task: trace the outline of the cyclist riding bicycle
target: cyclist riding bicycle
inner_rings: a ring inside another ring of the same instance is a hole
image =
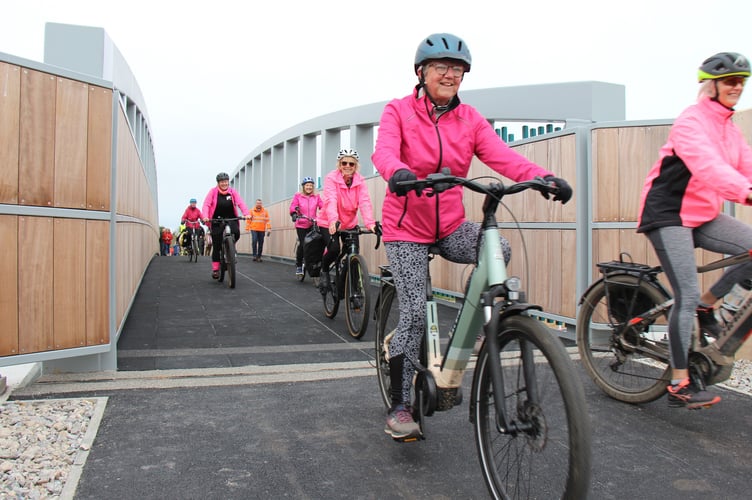
[[[732,118],[750,71],[749,61],[739,53],[721,52],[706,59],[699,68],[698,77],[700,88],[696,103],[686,108],[674,122],[658,159],[648,174],[641,194],[640,217],[637,231],[645,234],[652,244],[675,295],[675,303],[671,309],[668,326],[672,372],[668,398],[669,406],[693,409],[717,404],[721,398],[709,391],[701,390],[689,379],[688,352],[696,313],[703,333],[716,338],[721,328],[714,315],[714,304],[730,290],[734,284],[752,276],[752,262],[727,269],[718,281],[701,295],[697,275],[695,247],[725,254],[735,254],[752,249],[752,228],[747,224],[720,212],[724,201],[752,205],[752,150]]]
[[[189,205],[185,210],[181,218],[181,224],[185,224],[185,232],[186,234],[183,239],[183,247],[190,247],[191,238],[194,232],[198,233],[202,230],[200,222],[203,218],[201,211],[197,206],[197,202],[196,198],[190,198]]]
[[[290,205],[289,211],[295,226],[299,244],[296,253],[296,275],[303,275],[303,269],[304,241],[307,233],[312,225],[312,222],[308,218],[298,217],[301,215],[316,220],[319,210],[323,208],[323,203],[320,196],[315,193],[314,178],[306,176],[301,180],[301,191],[295,193]]]
[[[358,225],[358,209],[368,230],[375,230],[375,222],[371,200],[364,177],[359,173],[359,154],[353,149],[343,149],[338,152],[336,168],[326,176],[324,181],[323,206],[318,218],[319,225],[322,229],[326,249],[322,261],[322,270],[320,284],[320,289],[323,295],[330,285],[330,267],[340,253],[340,238],[334,237],[339,229],[346,230],[352,229]]]
[[[216,175],[217,186],[210,189],[204,200],[202,212],[205,218],[203,222],[209,227],[213,243],[212,249],[212,279],[219,279],[220,255],[220,250],[222,239],[222,228],[220,224],[212,224],[208,219],[227,218],[235,218],[249,214],[249,210],[239,193],[229,186],[229,174],[222,172]],[[240,237],[239,220],[230,220],[228,222],[236,243]]]
[[[410,389],[415,368],[406,358],[417,359],[426,320],[425,289],[429,247],[436,244],[442,257],[453,262],[475,263],[480,224],[466,221],[462,202],[463,189],[458,187],[447,190],[439,196],[429,197],[407,190],[397,182],[419,179],[448,167],[452,175],[466,177],[474,155],[495,171],[515,181],[521,181],[540,176],[560,187],[555,199],[566,203],[573,193],[568,183],[517,153],[501,141],[488,121],[474,108],[460,102],[457,94],[464,75],[471,70],[471,55],[465,42],[454,34],[440,33],[431,35],[420,42],[415,55],[414,70],[419,80],[412,94],[388,103],[381,116],[378,138],[372,159],[376,168],[389,185],[382,208],[383,239],[400,305],[400,316],[396,333],[389,343],[392,406],[387,415],[385,432],[397,439],[420,435],[420,430],[412,415],[410,407]],[[504,259],[509,262],[511,250],[507,240],[501,236]]]

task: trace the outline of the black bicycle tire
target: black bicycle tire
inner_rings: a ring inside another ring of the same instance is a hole
[[[396,298],[396,290],[393,285],[382,283],[375,307],[376,324],[375,343],[376,366],[378,383],[382,399],[387,409],[391,407],[391,386],[390,369],[388,359],[387,347],[385,343],[385,339],[396,327],[399,316],[398,305]]]
[[[302,283],[305,279],[305,271],[304,264],[302,261],[302,267],[301,265],[303,271],[301,275],[296,273],[296,279]],[[297,258],[297,253],[300,243],[298,239],[295,244],[292,255],[296,258]]]
[[[590,426],[584,391],[575,367],[562,343],[536,320],[527,316],[515,315],[503,319],[499,325],[497,336],[501,352],[492,356],[485,343],[477,360],[473,382],[471,406],[476,445],[483,475],[489,492],[493,498],[557,498],[578,499],[587,497],[591,472],[591,443]],[[497,418],[492,388],[489,362],[501,362],[504,377],[505,405],[510,419],[519,424],[530,426],[528,430],[504,433],[497,429]],[[537,350],[532,361],[536,383],[537,403],[531,403],[528,398],[529,385],[520,372],[527,362],[519,357],[521,341],[531,343]],[[542,356],[546,362],[538,362]]]
[[[236,288],[236,257],[234,236],[224,237],[224,244],[226,245],[225,252],[225,260],[227,268],[228,282],[228,287],[232,289]]]
[[[198,243],[197,239],[193,238],[192,237],[191,244],[191,248],[192,258],[194,262],[198,262],[199,251],[198,248]]]
[[[338,292],[336,289],[336,283],[338,279],[338,274],[333,271],[330,281],[330,285],[323,295],[324,311],[326,318],[333,319],[335,318],[339,308],[339,302]]]
[[[585,370],[596,386],[613,399],[632,404],[650,403],[664,395],[670,378],[670,364],[666,361],[663,368],[653,358],[639,359],[636,354],[619,350],[623,358],[615,370],[616,355],[612,352],[613,336],[608,332],[610,339],[602,339],[603,335],[597,336],[596,331],[608,331],[609,319],[596,311],[605,310],[606,286],[612,291],[621,284],[625,285],[630,294],[637,293],[650,301],[642,310],[662,303],[669,298],[663,292],[634,276],[624,274],[609,277],[608,285],[602,280],[591,287],[584,296],[578,313],[576,330],[578,350]],[[604,316],[593,322],[593,314]],[[667,322],[668,309],[663,314]],[[604,325],[597,330],[593,325]],[[602,345],[605,340],[611,342],[607,345]],[[667,345],[665,355],[668,361]]]
[[[350,336],[356,339],[361,339],[365,334],[368,328],[370,305],[371,301],[370,278],[365,258],[360,254],[350,255],[348,263],[349,269],[345,282],[345,302],[346,322]]]

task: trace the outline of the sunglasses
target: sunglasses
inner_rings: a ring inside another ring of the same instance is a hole
[[[740,85],[744,86],[746,82],[747,78],[740,76],[731,76],[720,79],[720,81],[725,85],[730,87],[734,87]]]
[[[341,161],[340,164],[342,166],[350,166],[352,167],[356,166],[356,162],[348,161]]]

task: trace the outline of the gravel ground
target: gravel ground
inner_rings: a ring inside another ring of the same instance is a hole
[[[66,399],[8,402],[0,403],[0,499],[72,499],[82,468],[94,439],[107,398]]]
[[[90,398],[86,399],[67,399],[5,402],[0,405],[0,499],[72,499],[83,466],[95,436],[107,398]],[[738,360],[730,378],[721,385],[752,396],[752,361]]]

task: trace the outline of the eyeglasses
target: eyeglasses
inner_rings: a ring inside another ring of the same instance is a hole
[[[437,73],[441,76],[445,76],[450,69],[453,77],[460,77],[464,75],[465,69],[462,65],[449,66],[445,64],[436,63],[438,64],[431,64],[428,66],[435,69]]]
[[[746,82],[747,78],[740,76],[731,76],[720,79],[723,84],[730,87],[734,87],[738,85],[744,86]]]
[[[349,166],[353,167],[356,166],[356,162],[348,161],[340,161],[340,165],[343,166]]]

